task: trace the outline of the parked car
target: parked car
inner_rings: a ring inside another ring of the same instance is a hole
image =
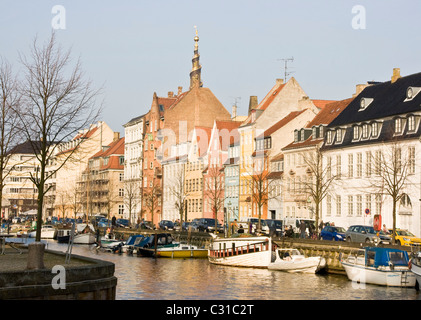
[[[130,221],[127,219],[122,219],[120,218],[116,220],[116,227],[125,228],[130,228]]]
[[[166,230],[174,230],[175,226],[173,222],[169,220],[161,220],[158,225],[159,229]]]
[[[421,244],[421,239],[417,237],[410,232],[406,230],[400,229],[395,229],[395,238],[396,244],[404,246],[410,246],[413,244]],[[393,229],[388,229],[390,237],[393,237]]]
[[[248,233],[250,224],[251,224],[252,228],[251,233],[255,233],[256,232],[259,220],[258,218],[246,217],[248,218],[243,218],[238,224],[239,228],[241,225],[244,230],[244,232]],[[268,234],[269,230],[269,229],[264,219],[260,219],[261,221],[261,232],[267,234]]]
[[[346,241],[351,242],[379,243],[390,244],[391,242],[391,238],[381,231],[379,232],[379,236],[377,236],[377,233],[372,226],[354,225],[349,227],[345,234]]]
[[[155,229],[155,227],[151,221],[142,221],[138,226],[138,228],[142,229],[146,229],[153,230]]]
[[[273,236],[273,235],[277,236],[281,236],[282,234],[283,223],[282,220],[270,219],[266,219],[265,222],[268,228],[268,230],[266,230],[268,235]]]
[[[198,232],[199,230],[199,220],[201,219],[196,218],[192,220],[189,224],[188,228],[192,231]]]
[[[209,218],[200,218],[198,221],[198,231],[207,232],[214,232],[215,230],[215,219]],[[223,232],[223,227],[218,221],[217,224],[217,232]]]
[[[110,223],[109,219],[105,218],[101,218],[98,222],[98,227],[100,227],[105,228],[110,226],[111,222]]]
[[[323,240],[341,241],[345,241],[345,235],[346,231],[343,227],[335,226],[325,226],[321,232],[320,237]]]

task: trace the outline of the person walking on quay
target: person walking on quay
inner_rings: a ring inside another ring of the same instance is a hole
[[[300,227],[300,238],[304,239],[305,238],[306,226],[304,220],[301,220]]]

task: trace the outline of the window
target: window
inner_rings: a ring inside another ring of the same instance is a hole
[[[376,122],[375,122],[371,124],[372,136],[373,137],[377,137],[379,133],[378,131],[379,127],[379,124]]]
[[[331,216],[331,211],[332,207],[331,207],[332,205],[331,200],[332,202],[331,197],[331,195],[327,195],[326,198],[326,207],[327,211],[326,214],[327,216]]]
[[[356,172],[356,176],[359,178],[361,178],[362,174],[362,153],[357,153],[357,157]]]
[[[409,157],[408,166],[408,173],[413,174],[415,173],[415,147],[411,146],[410,145],[408,153],[409,153],[408,159]]]
[[[337,179],[340,179],[341,177],[341,155],[337,155],[336,158],[336,175]]]
[[[368,124],[364,124],[362,127],[362,137],[363,139],[367,139],[369,136],[369,129],[368,131],[369,127]]]
[[[341,197],[342,196],[338,195],[336,197],[336,216],[341,216]]]
[[[382,202],[382,198],[381,194],[376,194],[375,198],[376,206],[376,214],[381,214]]]
[[[400,118],[396,118],[395,121],[395,134],[399,134],[402,133],[402,119]]]
[[[376,175],[380,175],[381,171],[381,164],[382,156],[381,151],[376,151],[375,156],[375,173]]]
[[[119,191],[119,195],[120,197],[124,197],[124,189],[120,188]]]
[[[124,180],[124,173],[120,173],[119,176],[119,180],[120,182]]]
[[[124,158],[125,157],[121,156],[119,158],[119,163],[120,165],[124,165]]]
[[[332,159],[329,155],[329,157],[327,157],[327,179],[331,179],[332,175],[332,170],[331,165],[332,167]]]
[[[353,176],[353,154],[348,154],[348,178],[352,178]]]
[[[415,116],[411,115],[408,118],[408,131],[415,131]]]
[[[367,151],[366,154],[366,176],[369,177],[371,176],[371,156],[372,158],[371,153],[371,151]]]
[[[371,196],[372,195],[368,194],[365,196],[366,202],[366,209],[369,209],[371,212]]]
[[[328,131],[327,134],[327,143],[330,144],[332,143],[332,131]]]
[[[118,208],[118,213],[121,217],[123,215],[124,211],[124,205],[120,204]]]
[[[354,196],[350,195],[348,197],[348,216],[353,216],[353,197]]]
[[[336,132],[336,142],[338,143],[342,141],[342,129],[337,129]]]
[[[363,211],[362,206],[362,195],[357,195],[356,198],[356,214],[357,216],[361,216]]]
[[[359,138],[359,129],[361,129],[357,126],[354,126],[353,129],[353,138],[354,140],[358,140]]]

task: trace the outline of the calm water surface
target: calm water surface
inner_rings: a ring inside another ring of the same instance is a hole
[[[94,253],[89,250],[89,246],[74,246],[72,253],[108,261],[115,263],[115,275],[118,279],[116,294],[116,300],[243,300],[421,300],[421,295],[413,288],[397,288],[369,285],[365,285],[365,288],[358,288],[344,276],[336,275],[297,274],[263,269],[240,268],[219,266],[210,264],[207,259],[169,259],[163,258],[157,259],[115,254],[104,252]],[[67,245],[54,242],[48,242],[48,249],[66,251]]]

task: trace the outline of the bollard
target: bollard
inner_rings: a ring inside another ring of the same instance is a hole
[[[40,242],[35,242],[28,245],[28,254],[27,269],[31,270],[36,269],[43,269],[45,268],[44,263],[44,258],[45,244]]]

